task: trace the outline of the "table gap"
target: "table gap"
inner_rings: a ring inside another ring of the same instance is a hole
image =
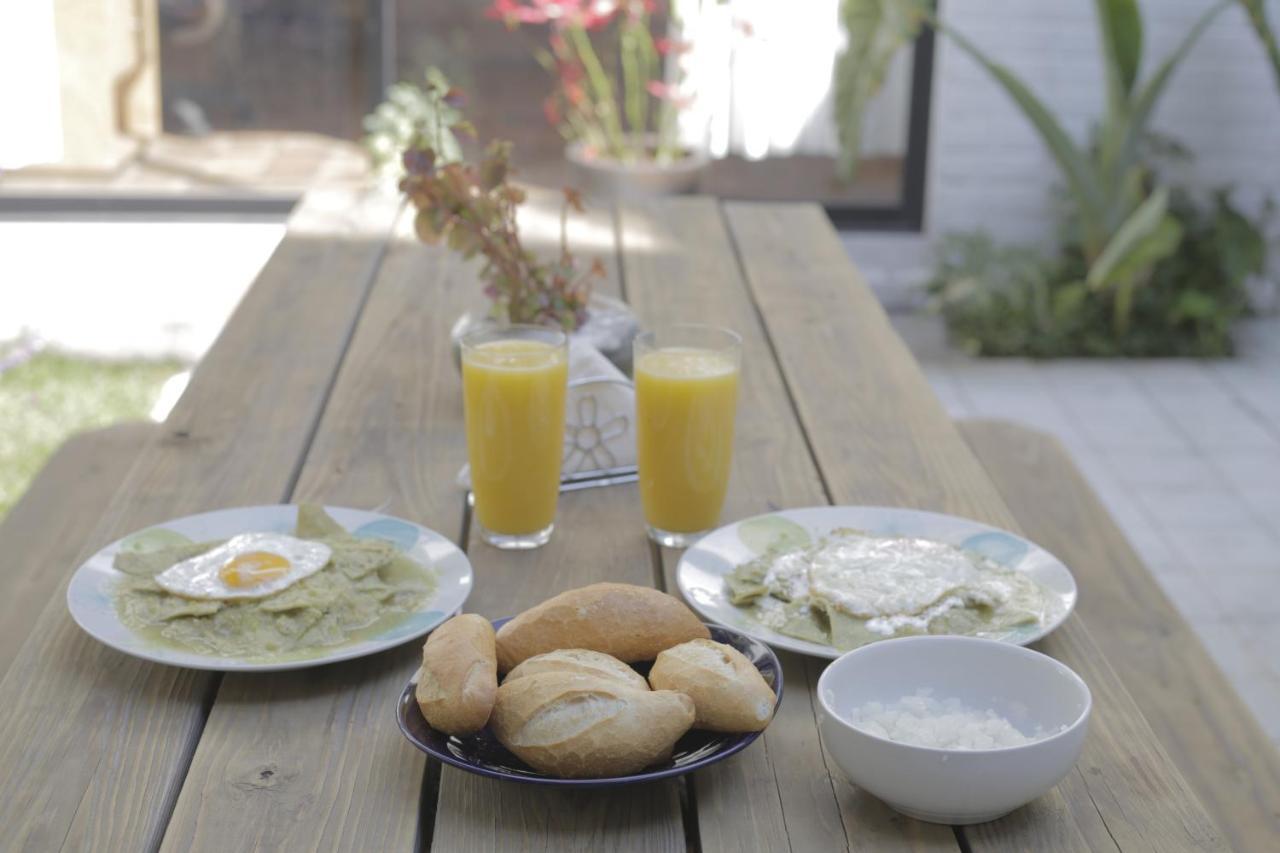
[[[388,251],[390,241],[389,235],[376,252],[355,311],[344,332],[339,354],[321,395],[313,417],[307,427],[307,433],[283,490],[282,503],[291,502],[298,482],[305,467],[332,395]],[[163,820],[156,825],[164,827],[147,847],[151,850],[159,850],[171,822],[196,753],[203,736],[226,675],[224,672],[212,672],[201,699],[198,727],[192,731],[183,746],[181,773],[176,777],[179,781],[171,787],[162,806]],[[403,204],[392,220],[392,228],[403,212]]]
[[[771,331],[751,286],[747,267],[736,234],[727,217],[724,202],[718,202],[715,207],[733,253],[738,273],[738,280],[744,291],[772,360],[778,367],[777,373],[814,469],[826,501],[830,506],[835,504],[832,490],[829,485],[826,474],[819,462],[816,450],[805,421],[801,416],[796,396],[783,365]]]

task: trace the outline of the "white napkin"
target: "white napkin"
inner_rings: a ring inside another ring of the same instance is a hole
[[[636,461],[634,427],[634,385],[614,364],[589,343],[571,336],[569,344],[569,386],[567,395],[562,479],[578,477],[584,474],[634,466]],[[469,465],[464,465],[456,478],[460,487],[470,488]]]

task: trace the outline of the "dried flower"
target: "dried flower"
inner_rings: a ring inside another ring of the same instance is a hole
[[[566,239],[568,210],[583,211],[582,197],[576,190],[565,188],[561,220],[561,244],[558,258],[542,261],[520,243],[515,210],[527,197],[523,190],[509,183],[511,143],[497,140],[490,143],[477,166],[459,160],[441,164],[431,140],[419,135],[401,157],[407,170],[399,188],[417,209],[414,221],[415,233],[424,243],[444,243],[467,258],[482,256],[485,261],[480,273],[485,282],[484,293],[493,301],[491,316],[513,322],[555,325],[571,331],[585,322],[593,278],[604,275],[603,265],[594,262],[587,271],[579,271]]]

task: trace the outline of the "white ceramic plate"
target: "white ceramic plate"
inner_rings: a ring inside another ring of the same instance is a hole
[[[227,538],[244,532],[294,532],[298,507],[291,505],[267,505],[218,510],[172,520],[127,536],[103,548],[82,565],[73,576],[67,594],[68,606],[75,621],[90,635],[125,654],[160,663],[196,669],[224,671],[274,671],[296,669],[361,657],[394,647],[427,633],[459,609],[470,594],[473,578],[469,560],[449,539],[434,531],[406,521],[373,512],[325,506],[326,513],[356,536],[384,539],[391,542],[412,560],[433,570],[438,586],[430,602],[380,634],[356,643],[318,650],[314,656],[279,662],[259,663],[237,658],[223,658],[162,646],[139,635],[119,621],[111,595],[112,586],[124,575],[112,567],[115,556],[121,550],[148,550],[168,545]]]
[[[789,637],[760,624],[728,600],[723,576],[744,562],[754,559],[774,543],[803,543],[817,540],[837,528],[853,528],[880,535],[907,535],[948,543],[980,554],[1009,569],[1027,573],[1050,591],[1054,611],[1045,623],[1018,627],[990,638],[1020,645],[1030,644],[1056,629],[1069,615],[1078,597],[1074,577],[1061,561],[1037,545],[1017,535],[964,518],[923,511],[883,507],[833,506],[785,510],[739,521],[713,531],[684,552],[677,569],[677,582],[683,597],[705,618],[732,628],[778,648],[834,660],[843,653],[833,647]]]

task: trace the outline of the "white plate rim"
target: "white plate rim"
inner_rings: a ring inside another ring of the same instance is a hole
[[[255,663],[238,658],[222,658],[153,645],[120,622],[110,598],[110,587],[124,575],[111,566],[115,556],[130,540],[159,531],[171,531],[196,541],[258,530],[290,532],[296,522],[297,504],[264,504],[217,509],[167,520],[136,531],[101,548],[75,570],[65,595],[71,616],[85,633],[122,653],[156,663],[198,670],[232,672],[272,672],[302,669],[364,657],[420,638],[461,609],[473,588],[473,572],[467,556],[452,541],[437,531],[398,517],[372,511],[325,505],[324,510],[347,530],[354,531],[369,524],[390,522],[416,532],[416,539],[404,553],[419,562],[429,561],[438,583],[430,602],[381,634],[358,643],[337,647],[331,652],[297,660]]]
[[[1024,646],[1036,642],[1058,628],[1073,611],[1078,599],[1078,587],[1070,570],[1062,560],[1027,538],[1007,530],[955,515],[899,507],[864,505],[831,505],[785,509],[751,516],[720,527],[698,540],[681,554],[676,573],[677,586],[684,600],[705,619],[724,625],[780,649],[833,660],[845,653],[832,647],[786,636],[747,619],[723,594],[723,575],[737,563],[722,553],[728,539],[737,545],[730,551],[751,551],[736,535],[744,523],[772,517],[780,517],[799,524],[811,533],[826,532],[841,526],[854,527],[877,533],[908,533],[914,531],[889,529],[894,522],[914,523],[933,531],[932,536],[915,528],[917,535],[949,542],[948,537],[935,531],[950,529],[967,540],[980,535],[994,535],[1007,538],[1024,546],[1021,562],[1035,561],[1027,566],[1003,564],[1008,568],[1029,573],[1056,594],[1063,608],[1056,617],[1037,629],[1020,631],[1016,638],[1002,641]],[[713,593],[707,593],[708,585],[702,576],[712,576],[717,580]]]

